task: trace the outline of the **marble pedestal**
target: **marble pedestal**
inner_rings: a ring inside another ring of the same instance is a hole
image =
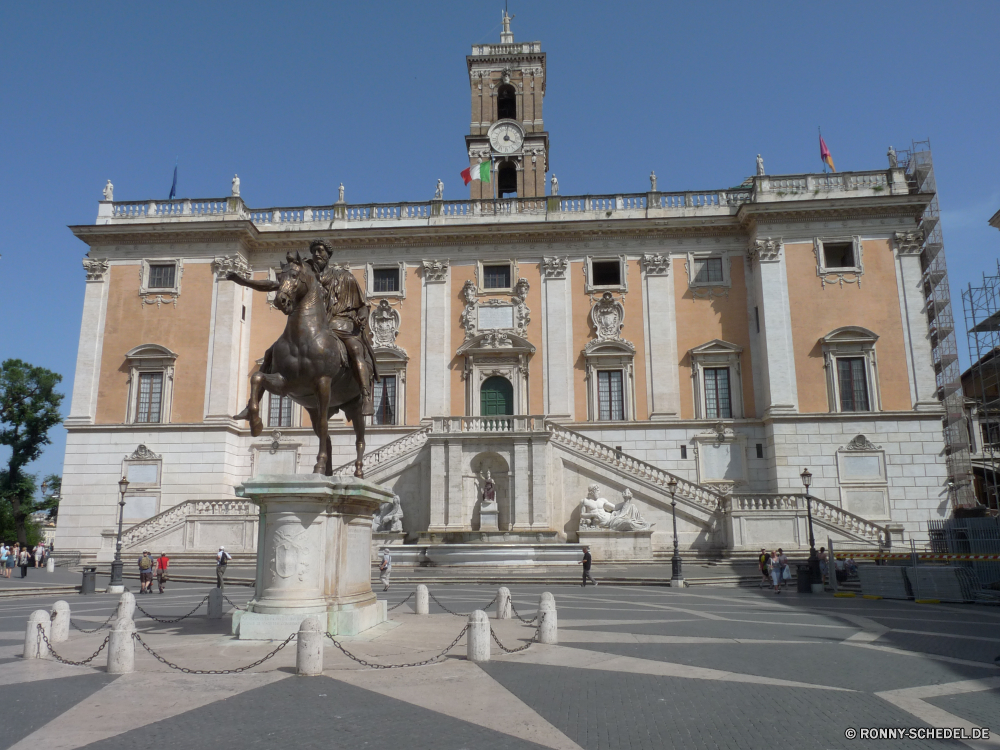
[[[589,546],[594,561],[606,562],[611,561],[643,561],[652,560],[652,550],[651,537],[654,530],[650,529],[642,531],[613,531],[605,529],[585,529],[581,528],[578,533],[580,544]]]
[[[304,618],[318,616],[332,635],[355,635],[388,620],[386,602],[377,600],[370,583],[371,518],[382,503],[392,500],[392,492],[373,483],[351,477],[306,474],[300,475],[261,475],[246,481],[236,493],[251,500],[261,508],[255,591],[246,611],[233,613],[233,632],[241,639],[283,639],[297,631]]]
[[[480,507],[480,531],[499,531],[498,519],[499,515],[498,506],[494,503],[487,505],[485,504]]]

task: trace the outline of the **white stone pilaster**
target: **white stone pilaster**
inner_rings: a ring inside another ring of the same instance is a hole
[[[107,278],[109,271],[109,261],[85,258],[83,264],[86,274],[86,285],[70,415],[66,419],[67,426],[93,424],[96,417],[97,397],[103,351],[103,342],[108,296]]]
[[[512,491],[509,496],[511,523],[515,531],[530,529],[529,509],[531,462],[527,438],[522,439],[515,439],[513,448],[512,485]]]
[[[450,334],[455,322],[450,319],[451,305],[451,290],[449,260],[428,261],[424,260],[423,265],[422,322],[421,393],[421,417],[444,416],[450,415],[450,373],[449,364],[452,357]]]
[[[643,324],[645,336],[646,372],[650,420],[677,419],[680,412],[680,397],[674,286],[670,275],[671,260],[669,255],[645,254],[641,260],[643,275]]]
[[[469,530],[472,514],[471,505],[467,515],[466,511],[463,482],[463,445],[461,441],[452,441],[447,444],[446,459],[448,464],[447,481],[447,504],[446,527],[450,530]]]
[[[549,446],[547,442],[534,438],[531,443],[531,490],[530,505],[528,509],[530,522],[533,527],[547,529],[551,527],[553,494],[550,490],[549,460]]]
[[[428,530],[433,531],[446,529],[447,499],[447,474],[446,453],[447,443],[436,441],[430,444],[429,501],[429,523]]]
[[[913,409],[921,411],[940,411],[942,406],[936,395],[936,381],[929,327],[924,305],[922,273],[920,258],[923,246],[923,236],[918,232],[897,232],[894,237],[897,284],[901,316],[904,328],[904,341]]]
[[[230,270],[248,276],[249,268],[240,255],[214,259],[212,267],[215,276],[206,386],[205,421],[228,421],[239,409],[240,381],[241,361],[244,350],[242,341],[244,324],[242,320],[244,302],[243,287],[225,278],[225,274]]]
[[[786,268],[781,239],[759,238],[751,240],[748,255],[754,274],[753,281],[759,308],[760,324],[760,346],[763,360],[761,364],[764,370],[764,403],[757,406],[758,414],[763,409],[763,416],[779,414],[797,413],[799,408]]]
[[[556,418],[572,420],[574,416],[574,396],[573,363],[575,359],[573,348],[573,330],[572,297],[568,273],[569,263],[566,257],[543,258],[541,266],[543,303],[542,307],[543,361],[543,397],[546,415]]]

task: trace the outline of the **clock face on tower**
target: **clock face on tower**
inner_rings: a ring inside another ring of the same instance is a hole
[[[523,142],[523,134],[519,126],[515,123],[511,121],[500,121],[491,126],[488,133],[488,137],[493,150],[498,153],[505,154],[509,154],[519,150]]]

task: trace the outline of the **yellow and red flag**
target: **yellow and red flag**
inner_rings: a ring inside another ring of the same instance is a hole
[[[831,171],[836,172],[833,160],[830,152],[821,134],[819,137],[820,143],[820,148],[821,160],[830,167]]]

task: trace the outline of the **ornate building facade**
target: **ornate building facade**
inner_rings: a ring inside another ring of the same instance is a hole
[[[552,544],[580,539],[580,502],[594,482],[616,504],[628,493],[649,528],[642,554],[656,557],[672,547],[670,482],[675,479],[680,547],[710,553],[808,545],[800,471],[810,467],[818,538],[867,539],[925,534],[927,521],[947,516],[950,502],[940,403],[923,287],[921,219],[934,194],[921,191],[902,166],[836,174],[757,175],[735,189],[658,192],[581,196],[546,195],[550,140],[542,122],[546,61],[540,42],[516,43],[508,28],[501,43],[476,45],[467,60],[473,113],[467,143],[470,168],[489,160],[493,181],[472,181],[469,201],[250,208],[238,197],[114,202],[108,188],[95,224],[71,228],[88,247],[80,342],[68,435],[56,548],[110,560],[117,517],[117,479],[128,476],[125,546],[184,551],[255,548],[256,510],[234,496],[234,487],[257,473],[311,472],[317,448],[306,414],[286,399],[264,396],[265,435],[255,438],[233,418],[247,399],[248,380],[286,320],[270,299],[225,280],[226,272],[271,279],[284,256],[323,238],[371,297],[370,328],[380,371],[365,476],[390,487],[401,497],[405,541],[427,545],[457,542]],[[353,462],[353,432],[335,418],[331,424],[338,464]],[[495,483],[497,513],[483,515],[481,484],[488,471]]]

